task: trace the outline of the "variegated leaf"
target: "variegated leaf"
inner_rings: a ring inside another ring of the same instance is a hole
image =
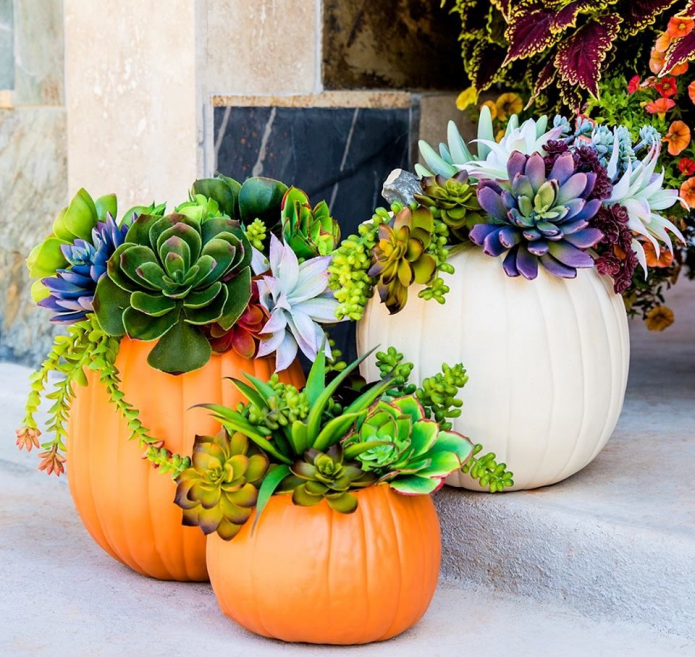
[[[663,68],[659,74],[660,78],[668,74],[671,69],[678,65],[695,59],[695,30],[689,34],[681,38],[674,40],[666,54]]]
[[[479,92],[488,89],[492,84],[498,80],[502,67],[505,55],[505,49],[491,42],[481,42],[474,45],[469,56],[466,67],[466,71],[473,85]]]
[[[558,33],[552,33],[551,26],[556,12],[543,8],[535,8],[528,11],[514,11],[512,15],[506,32],[506,36],[509,43],[509,50],[503,63],[504,67],[512,61],[529,57],[545,51],[556,44],[562,36]]]
[[[658,16],[667,9],[676,4],[677,0],[630,0],[630,2],[624,3],[624,10],[620,12],[624,22],[621,28],[624,36],[633,36],[653,24]]]
[[[622,19],[616,13],[610,13],[597,19],[590,20],[570,37],[559,44],[555,59],[555,64],[562,79],[572,85],[578,85],[587,90],[595,97],[598,93],[598,83],[601,77],[601,67],[607,53],[611,48],[617,36]]]
[[[596,8],[596,4],[594,0],[575,0],[556,12],[551,22],[550,30],[555,34],[561,33],[570,28],[576,27],[577,21],[580,14],[593,12]]]
[[[682,11],[678,13],[678,16],[683,17],[695,19],[695,0],[688,0],[685,7]]]

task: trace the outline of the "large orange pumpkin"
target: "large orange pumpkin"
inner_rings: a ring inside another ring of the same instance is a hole
[[[144,458],[136,441],[130,441],[127,425],[109,401],[104,387],[91,372],[88,386],[77,390],[68,425],[68,479],[71,493],[81,519],[94,540],[109,554],[141,574],[167,580],[204,581],[208,579],[205,562],[205,537],[199,528],[181,526],[182,512],[173,502],[176,486],[170,475],[158,473]],[[152,369],[145,361],[154,344],[123,338],[116,363],[121,376],[125,399],[139,410],[142,423],[174,453],[190,454],[195,435],[215,433],[220,427],[203,408],[188,410],[196,404],[208,402],[235,405],[243,398],[232,383],[223,379],[232,375],[239,379],[244,371],[266,381],[273,374],[274,359],[245,360],[231,351],[214,357],[201,369],[177,377]],[[295,363],[283,376],[283,380],[301,386],[305,380],[299,364]]]
[[[245,628],[260,635],[286,641],[328,644],[360,644],[388,639],[406,630],[419,620],[429,606],[437,584],[441,552],[440,526],[431,496],[402,496],[383,484],[357,492],[359,507],[353,515],[332,511],[325,501],[313,507],[294,506],[289,495],[273,496],[253,532],[251,519],[233,539],[226,542],[215,533],[207,538],[207,557],[211,584],[223,612]]]

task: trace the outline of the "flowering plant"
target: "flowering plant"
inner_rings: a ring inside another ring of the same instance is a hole
[[[357,360],[329,380],[324,350],[320,349],[302,391],[273,377],[268,383],[246,374],[247,381],[232,381],[248,401],[234,409],[214,404],[205,405],[224,428],[217,436],[197,436],[189,466],[179,473],[175,503],[183,509],[183,523],[231,541],[256,510],[257,521],[272,495],[289,495],[296,506],[314,506],[324,501],[337,512],[351,514],[359,507],[355,491],[382,483],[405,495],[429,495],[443,485],[445,477],[462,467],[493,493],[513,484],[512,474],[494,460],[494,455],[478,458],[479,446],[475,446],[464,436],[453,431],[447,418],[458,415],[460,403],[454,395],[468,380],[462,365],[444,366],[441,373],[423,382],[421,388],[407,382],[413,364],[403,363],[403,356],[391,348],[376,355],[382,378],[369,386],[361,382],[358,391],[348,377],[368,354]]]
[[[51,370],[63,375],[55,390],[45,395],[52,400],[49,427],[55,438],[43,444],[42,469],[59,474],[63,471],[65,426],[76,385],[87,385],[85,370],[96,371],[118,412],[126,418],[132,435],[146,448],[145,455],[162,469],[176,472],[188,463],[184,458],[166,453],[138,419],[138,412],[124,400],[115,363],[122,337],[155,343],[147,359],[151,367],[176,375],[203,367],[213,354],[232,349],[244,359],[275,355],[276,371],[289,367],[299,350],[312,361],[320,351],[331,358],[331,349],[322,325],[336,323],[337,302],[327,290],[330,255],[341,233],[324,202],[312,209],[304,192],[267,178],[250,178],[242,184],[223,176],[195,181],[186,200],[167,215],[165,204],[132,207],[118,219],[116,196],[110,195],[95,200],[82,188],[54,222],[52,234],[32,250],[27,261],[31,276],[37,279],[31,291],[36,302],[51,313],[51,321],[67,325],[67,336],[58,336],[45,362],[33,376],[23,424],[17,432],[17,446],[30,450],[37,445],[40,433],[35,416]]]
[[[440,274],[453,272],[446,257],[462,242],[472,242],[492,257],[503,256],[506,275],[535,279],[540,267],[557,277],[574,278],[579,268],[594,267],[613,278],[616,294],[630,290],[638,265],[643,280],[649,270],[651,255],[672,254],[674,241],[684,239],[680,230],[663,212],[676,204],[678,192],[664,187],[664,173],[656,171],[661,142],[659,133],[649,125],[640,130],[640,142],[634,143],[626,126],[604,127],[582,117],[573,124],[561,116],[520,121],[515,114],[510,117],[503,133],[496,138],[490,106],[481,106],[477,141],[466,145],[453,122],[449,124],[448,143],[441,145],[439,154],[425,142],[419,142],[425,166],[415,165],[419,179],[407,178],[415,188],[385,183],[385,196],[394,203],[390,211],[379,208],[372,220],[360,226],[359,234],[344,241],[330,264],[331,284],[340,302],[339,315],[359,318],[374,287],[391,312],[398,312],[407,299],[407,288],[414,282],[425,284],[418,296],[443,302],[448,289]],[[402,229],[404,213],[421,217],[416,238]],[[426,257],[435,263],[420,281],[408,271]],[[400,303],[389,305],[389,297],[395,295]],[[456,230],[452,230],[451,216],[456,217]],[[474,193],[478,204],[470,204]]]

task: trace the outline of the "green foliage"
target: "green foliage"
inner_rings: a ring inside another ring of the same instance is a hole
[[[506,464],[496,462],[494,453],[488,453],[478,458],[477,456],[483,449],[482,444],[475,444],[472,458],[463,466],[462,471],[469,474],[473,479],[478,480],[481,486],[487,487],[491,493],[502,492],[506,487],[510,487],[514,485],[513,474],[506,469]]]
[[[144,450],[144,457],[151,461],[162,473],[171,473],[175,478],[181,469],[188,467],[189,458],[173,454],[164,447],[163,443],[152,437],[139,419],[139,412],[125,400],[115,362],[119,347],[119,339],[106,335],[93,314],[89,314],[86,319],[70,326],[66,336],[57,336],[52,348],[39,370],[31,376],[31,389],[26,402],[26,413],[20,430],[27,428],[38,434],[39,430],[36,415],[43,396],[52,402],[48,412],[49,417],[46,429],[54,437],[41,445],[45,450],[40,468],[60,474],[65,457],[66,424],[69,417],[71,403],[76,393],[75,385],[86,386],[88,382],[85,370],[94,371],[98,376],[98,384],[105,387],[109,400],[127,423],[131,439],[137,440],[140,448]],[[51,392],[45,393],[51,374],[56,374],[60,377]]]
[[[466,371],[462,364],[451,366],[443,363],[442,372],[423,380],[421,386],[416,393],[418,399],[426,410],[427,416],[435,419],[443,430],[450,430],[453,425],[447,418],[458,418],[461,414],[462,400],[457,398],[459,391],[466,385],[468,378]]]
[[[428,381],[426,389],[418,389],[407,381],[414,366],[392,347],[376,356],[383,378],[375,383],[357,388],[350,383],[350,375],[368,354],[347,366],[330,379],[323,348],[312,366],[304,390],[280,382],[275,375],[268,383],[246,374],[246,381],[231,379],[247,400],[233,409],[214,404],[203,404],[231,435],[244,434],[269,460],[268,476],[259,483],[257,518],[272,495],[292,493],[294,504],[312,506],[325,499],[332,508],[343,513],[352,513],[358,506],[353,492],[370,485],[385,484],[404,494],[428,494],[440,487],[445,477],[462,466],[473,453],[473,446],[467,438],[453,432],[440,430],[434,415],[451,417],[456,402],[448,397],[453,384],[461,385],[465,374],[461,367],[445,367],[443,374]],[[197,501],[188,493],[176,502],[184,507]],[[216,511],[205,529],[212,531],[221,514]],[[414,395],[421,396],[430,405],[424,408]],[[198,468],[198,476],[207,476]],[[192,466],[196,468],[195,452]]]
[[[340,229],[338,224],[331,216],[326,201],[321,201],[312,209],[307,195],[301,190],[291,186],[283,197],[281,219],[284,239],[294,251],[300,262],[313,257],[330,255],[336,248],[340,240]]]
[[[245,235],[253,247],[260,251],[264,251],[264,242],[268,236],[267,229],[263,221],[259,219],[254,219],[245,229]]]

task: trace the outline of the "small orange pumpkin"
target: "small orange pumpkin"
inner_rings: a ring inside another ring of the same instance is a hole
[[[183,527],[181,510],[173,503],[176,486],[170,475],[158,473],[143,456],[137,441],[130,441],[127,425],[108,400],[107,392],[94,373],[88,373],[88,387],[77,389],[68,424],[68,481],[73,500],[84,525],[95,541],[110,555],[141,574],[165,580],[206,581],[208,577],[205,562],[205,537],[197,527]],[[195,435],[216,432],[220,427],[204,409],[189,409],[196,404],[210,402],[234,406],[244,399],[232,383],[223,379],[232,376],[240,379],[244,371],[266,381],[272,375],[274,362],[272,358],[245,360],[232,351],[213,356],[203,368],[180,376],[172,376],[151,368],[146,361],[153,344],[126,338],[121,341],[116,366],[120,373],[125,399],[140,411],[140,419],[154,437],[163,440],[167,448],[182,455],[190,454]],[[300,386],[304,384],[304,376],[297,361],[282,376],[284,381]]]
[[[223,612],[246,629],[263,636],[294,642],[349,645],[385,640],[405,631],[420,619],[429,606],[437,584],[441,553],[440,526],[431,496],[406,496],[396,493],[386,485],[378,485],[356,492],[360,504],[354,514],[342,514],[332,510],[325,501],[313,507],[294,506],[289,495],[272,496],[252,534],[253,516],[232,540],[224,541],[216,534],[208,535],[207,558],[212,587]]]

